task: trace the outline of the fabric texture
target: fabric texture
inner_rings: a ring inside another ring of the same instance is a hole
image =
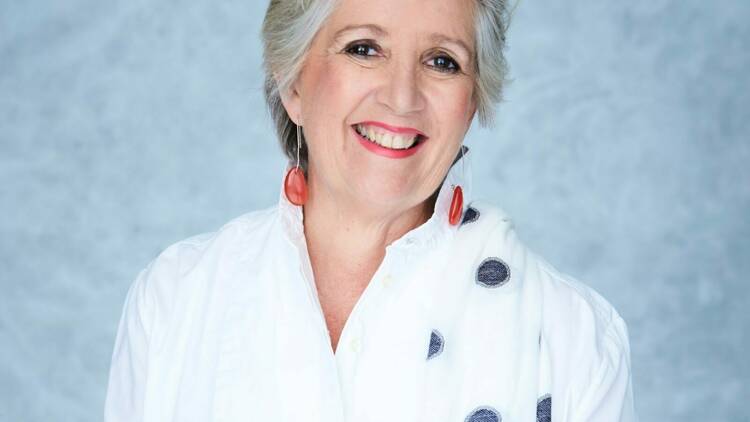
[[[315,286],[303,232],[302,209],[287,202],[280,183],[279,204],[235,218],[216,232],[195,236],[170,246],[142,271],[128,290],[113,353],[105,409],[106,422],[253,421],[257,420],[329,422],[358,421],[636,421],[631,385],[629,345],[626,324],[610,304],[591,288],[557,271],[519,242],[510,219],[497,207],[471,197],[469,152],[454,163],[441,186],[432,218],[387,246],[385,257],[351,312],[334,353]],[[447,223],[453,185],[461,185],[464,193],[464,215],[459,226]]]

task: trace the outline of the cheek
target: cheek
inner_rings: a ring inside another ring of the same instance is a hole
[[[472,98],[473,96],[473,83],[467,82],[455,87],[452,97],[454,101],[448,103],[452,108],[453,113],[457,116],[461,116],[468,118],[472,108],[473,102]]]
[[[315,70],[316,77],[308,81],[312,94],[307,96],[309,102],[306,107],[309,116],[326,125],[341,125],[349,114],[355,109],[356,105],[365,94],[367,89],[366,80],[362,78],[362,72],[344,65],[333,59],[328,61],[322,61]]]
[[[451,135],[464,133],[468,127],[473,107],[473,83],[462,81],[458,81],[454,84],[447,84],[444,81],[439,87],[434,90],[434,95],[431,95],[432,101],[432,109],[435,110],[435,116],[439,118],[438,124],[440,125]]]
[[[358,105],[366,96],[369,89],[367,75],[363,71],[337,58],[315,60],[306,69],[303,78],[303,114],[305,123],[310,159],[318,162],[321,167],[337,167],[331,160],[338,160],[342,150],[348,148],[347,144],[343,141],[348,135],[350,120],[353,112],[357,110]]]

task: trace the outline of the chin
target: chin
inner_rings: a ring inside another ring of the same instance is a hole
[[[358,195],[366,202],[379,205],[388,208],[400,203],[408,202],[414,195],[414,186],[410,183],[404,183],[403,179],[400,180],[395,178],[388,180],[383,180],[382,178],[374,177],[360,183],[361,188],[358,191]]]

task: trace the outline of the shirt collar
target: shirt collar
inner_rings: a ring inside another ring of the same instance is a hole
[[[449,223],[448,213],[452,199],[454,186],[462,186],[464,211],[471,202],[472,194],[472,185],[469,147],[462,145],[462,151],[454,161],[440,187],[433,212],[429,219],[423,224],[411,230],[392,243],[392,246],[412,245],[433,246],[442,241],[452,239],[460,224],[454,226]],[[284,192],[284,178],[290,166],[285,169],[281,182],[278,206],[279,213],[284,232],[293,243],[298,246],[304,246],[303,214],[302,207],[295,205],[288,201]]]

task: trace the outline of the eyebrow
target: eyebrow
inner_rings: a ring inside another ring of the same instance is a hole
[[[338,38],[343,34],[347,32],[359,29],[365,29],[370,31],[378,35],[383,36],[387,35],[387,31],[378,25],[374,24],[362,24],[360,25],[354,24],[348,25],[343,28],[339,30],[334,34],[334,38]]]
[[[445,43],[450,43],[455,44],[465,50],[470,59],[473,55],[473,49],[468,46],[463,40],[454,38],[441,34],[437,33],[433,33],[429,38],[431,42],[438,44]]]
[[[388,32],[381,26],[374,24],[351,24],[337,31],[334,35],[334,39],[338,39],[342,35],[347,32],[361,29],[368,30],[379,36],[387,36]],[[463,40],[454,38],[438,33],[433,33],[428,38],[431,42],[439,44],[442,43],[453,43],[465,50],[467,54],[471,57],[473,56],[473,49],[468,46]]]

